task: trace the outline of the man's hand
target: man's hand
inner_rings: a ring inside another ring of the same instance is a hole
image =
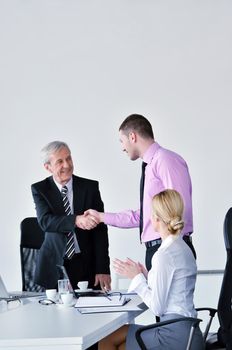
[[[100,284],[100,286],[103,291],[107,291],[111,290],[111,276],[107,274],[96,274],[95,277],[95,282],[94,286],[98,286],[96,285]]]
[[[104,222],[104,213],[100,212],[96,211],[98,210],[91,209],[89,209],[84,212],[84,216],[88,216],[90,215],[98,224],[102,222]]]
[[[141,264],[134,261],[128,258],[126,258],[128,259],[124,262],[119,259],[115,259],[113,262],[113,266],[115,270],[118,274],[126,277],[130,279],[132,279],[137,275],[144,272]]]
[[[77,215],[76,218],[75,222],[76,226],[82,229],[86,230],[90,230],[96,227],[98,223],[94,217],[90,215],[86,216],[84,214],[82,215]]]

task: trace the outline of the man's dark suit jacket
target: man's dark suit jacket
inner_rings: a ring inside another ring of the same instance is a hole
[[[91,230],[83,230],[75,227],[75,219],[76,215],[81,215],[87,209],[92,208],[102,212],[104,208],[98,187],[98,182],[73,175],[73,198],[74,214],[69,216],[65,215],[61,194],[52,177],[49,177],[42,181],[34,184],[31,187],[34,200],[39,224],[45,233],[45,239],[39,253],[35,274],[35,282],[45,288],[55,288],[58,280],[60,276],[56,265],[63,265],[67,239],[67,234],[71,231],[75,232],[81,251],[81,258],[94,278],[95,274],[110,274],[109,263],[107,226],[101,223],[95,228]]]

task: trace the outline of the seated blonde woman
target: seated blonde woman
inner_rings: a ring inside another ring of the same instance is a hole
[[[131,283],[129,287],[129,292],[133,291],[138,294],[154,314],[154,316],[159,316],[161,321],[184,317],[198,317],[194,307],[193,298],[197,271],[196,262],[190,249],[183,240],[181,236],[181,231],[184,227],[184,223],[182,219],[184,207],[182,199],[179,193],[174,190],[166,190],[154,196],[152,203],[152,222],[154,229],[160,233],[162,240],[162,244],[152,259],[152,269],[148,272],[141,264],[128,259],[124,262],[118,259],[114,260],[114,267],[117,273],[132,279]],[[151,329],[144,332],[143,338],[149,350],[185,350],[189,335],[191,325],[189,321],[180,321],[157,329]],[[142,326],[138,325],[125,325],[99,342],[98,350],[135,350],[140,349],[135,338],[135,331]],[[191,350],[204,350],[202,334],[198,326],[195,331]]]

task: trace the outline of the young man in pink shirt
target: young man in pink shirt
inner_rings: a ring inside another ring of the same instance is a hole
[[[196,254],[192,242],[191,235],[193,231],[192,206],[192,189],[191,180],[187,164],[181,156],[174,152],[161,147],[155,140],[151,124],[144,116],[137,114],[132,114],[125,119],[119,128],[119,133],[122,150],[127,153],[131,160],[142,159],[142,167],[144,171],[144,178],[141,176],[140,187],[140,208],[136,210],[129,210],[116,213],[102,213],[91,209],[85,212],[85,215],[91,214],[99,223],[103,222],[108,225],[123,228],[131,228],[140,227],[141,241],[146,245],[146,268],[150,270],[152,257],[161,244],[161,239],[159,233],[154,231],[151,224],[151,206],[152,198],[157,194],[167,189],[174,189],[180,193],[183,199],[185,208],[184,215],[185,226],[183,232],[183,238],[191,249],[196,258]]]

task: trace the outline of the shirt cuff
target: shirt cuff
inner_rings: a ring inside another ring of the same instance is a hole
[[[142,274],[144,273],[140,273],[136,275],[132,280],[128,289],[128,291],[129,293],[135,291],[135,293],[141,283],[143,284],[143,283],[147,281],[144,275]]]
[[[115,219],[114,221],[115,215],[116,214],[110,213],[106,213],[105,211],[104,216],[104,224],[113,226],[115,223]]]

